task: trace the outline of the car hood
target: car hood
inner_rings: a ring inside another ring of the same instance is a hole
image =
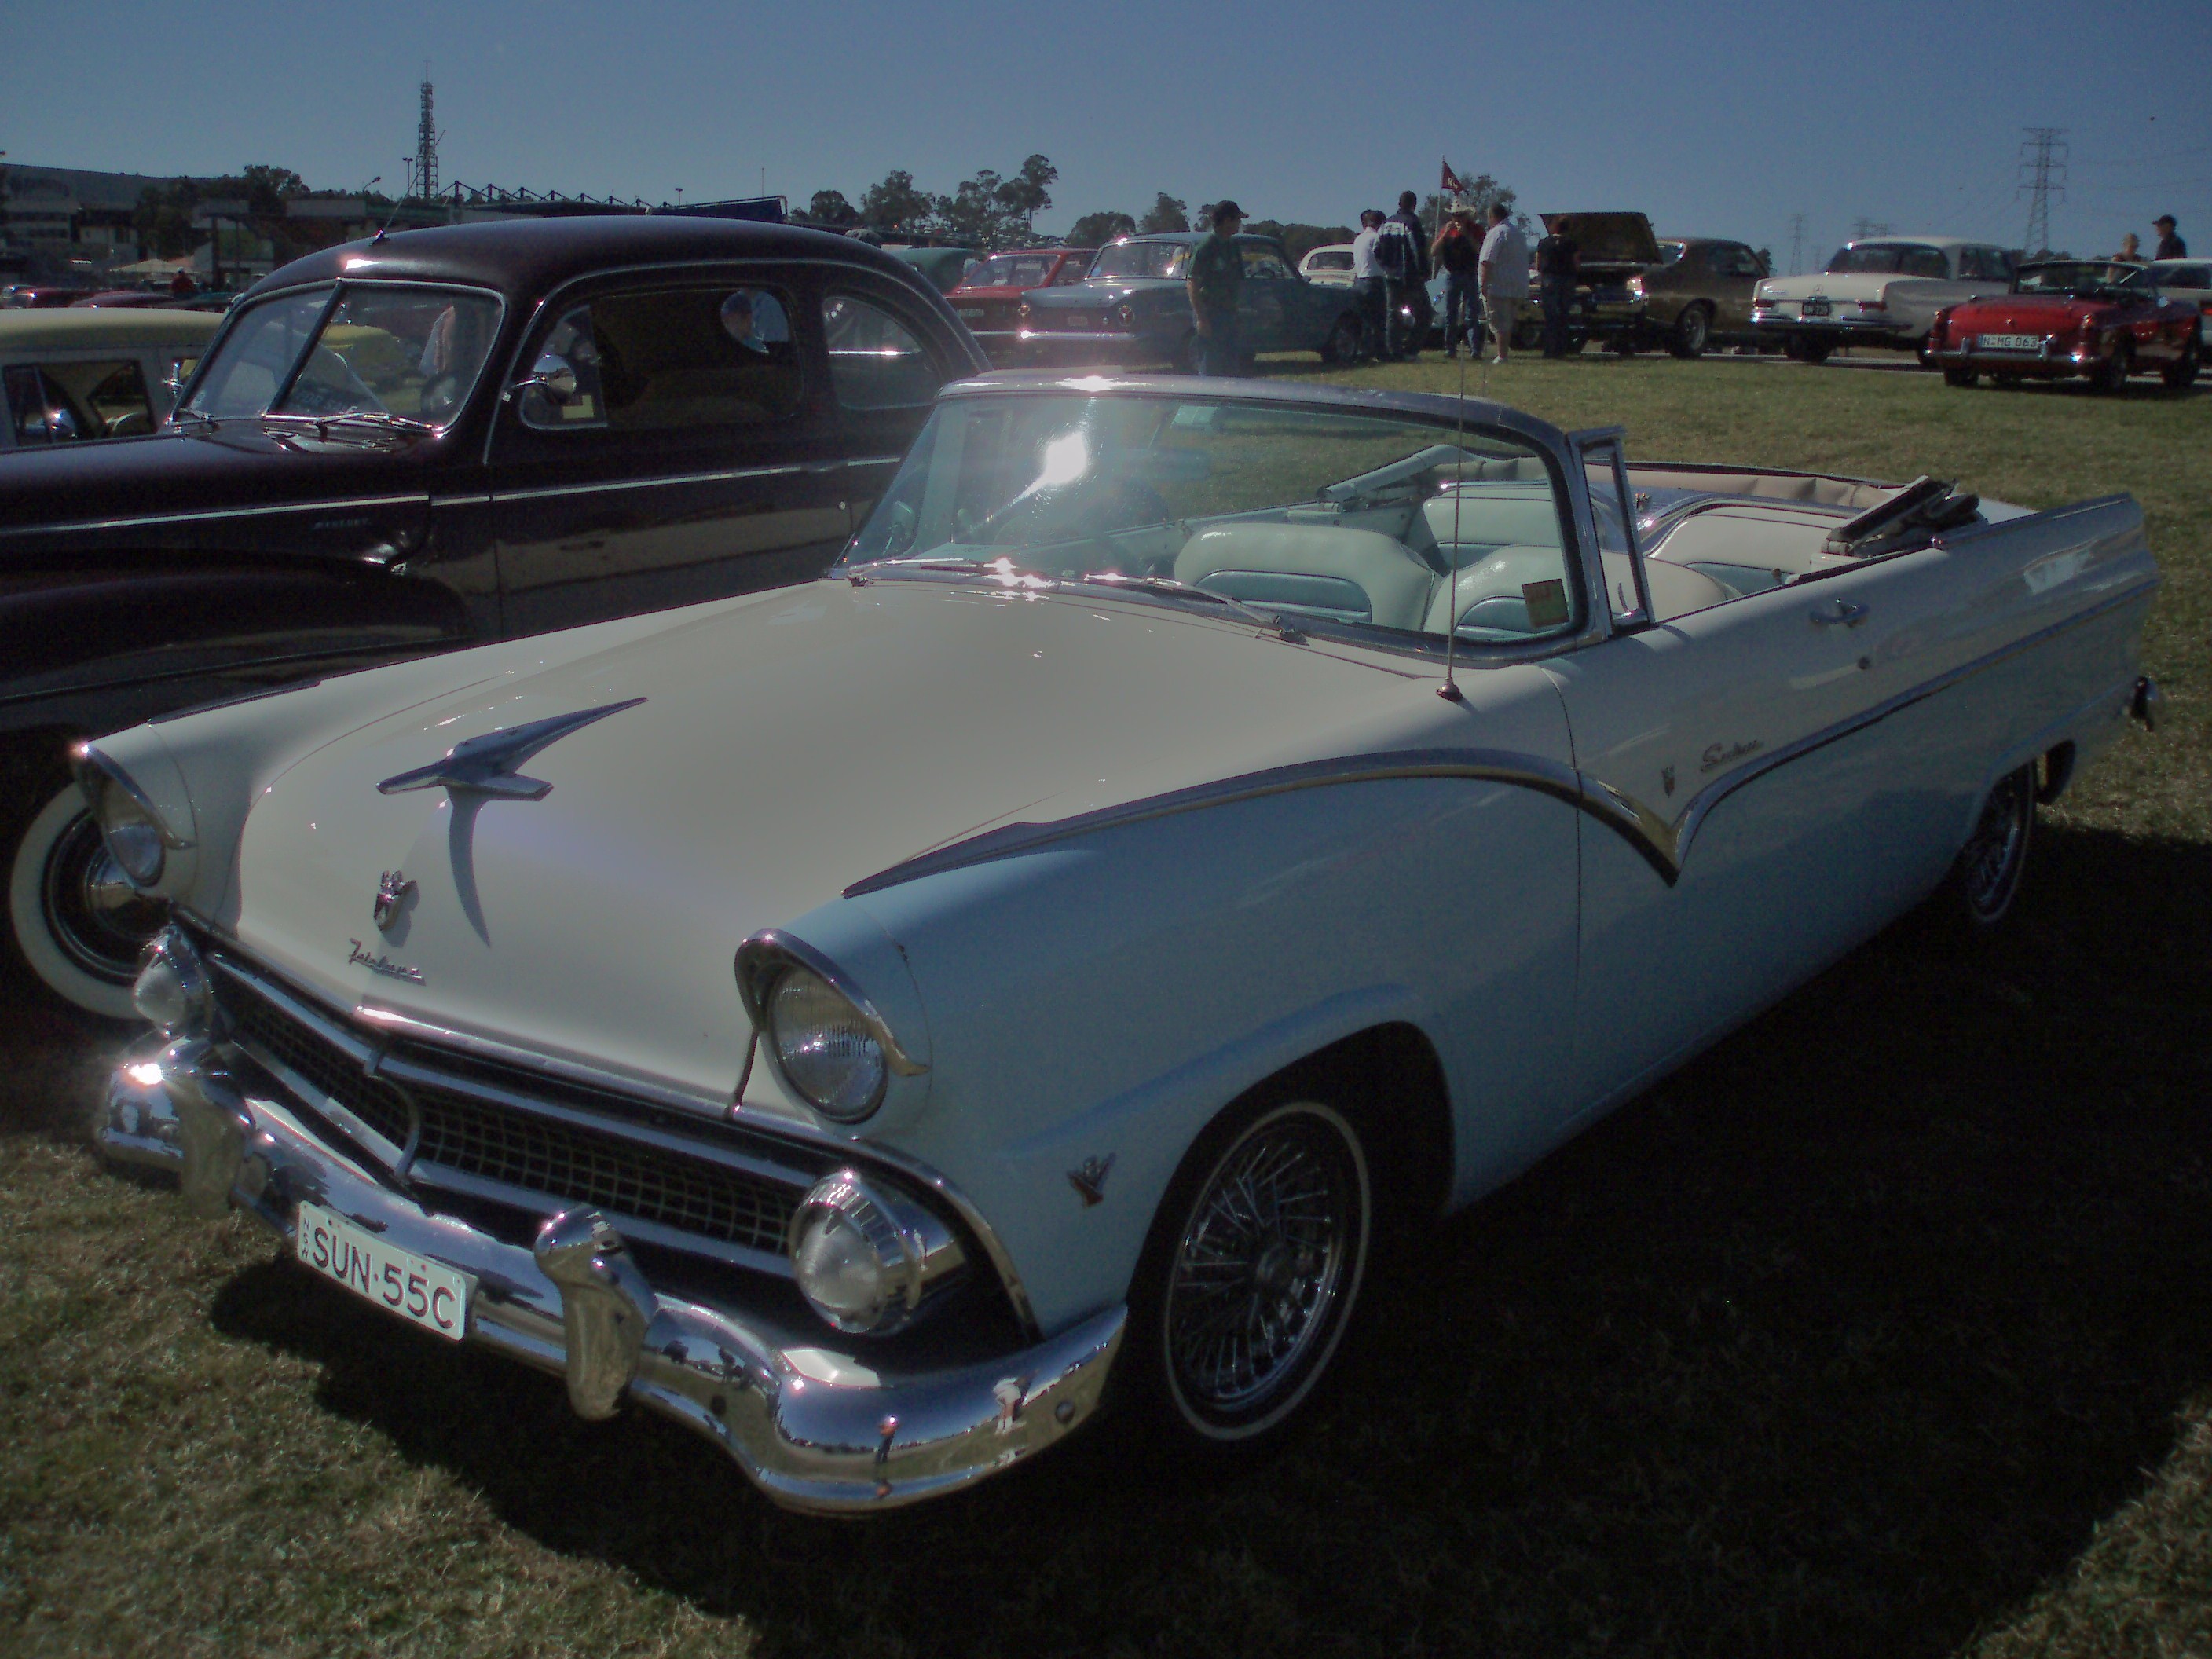
[[[690,1089],[728,1089],[749,1031],[732,990],[732,953],[750,933],[788,923],[888,866],[1004,823],[1060,818],[1278,764],[1389,745],[1415,697],[1402,659],[1281,641],[1244,624],[1162,603],[1005,593],[931,581],[830,580],[707,608],[626,642],[537,668],[539,641],[449,658],[462,690],[372,721],[311,750],[268,785],[246,818],[234,872],[216,915],[246,947],[347,1006],[365,1000],[439,1025],[558,1054],[620,1056],[626,1069]],[[517,769],[551,787],[541,799],[450,798],[442,786],[381,793],[379,782],[438,761],[458,742],[527,722],[631,702],[532,754]],[[416,886],[389,931],[371,915],[384,872],[400,872]]]
[[[169,428],[154,434],[14,452],[0,465],[0,532],[114,523],[117,520],[253,507],[261,508],[368,495],[422,492],[427,441],[380,433],[337,434],[319,438],[311,432],[271,432],[255,422],[229,422],[212,429]]]
[[[1657,264],[1662,258],[1647,216],[1640,212],[1584,211],[1544,214],[1541,218],[1548,232],[1572,236],[1583,263]]]

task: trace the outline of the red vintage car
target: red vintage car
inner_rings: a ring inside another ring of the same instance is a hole
[[[1953,386],[1972,387],[1984,373],[2001,386],[2025,379],[2087,378],[2098,392],[2118,392],[2131,374],[2157,370],[2168,387],[2183,388],[2194,382],[2199,366],[2198,316],[2196,306],[2162,298],[2143,269],[2099,260],[2045,260],[2020,266],[2010,292],[1968,301],[1939,313],[1929,331],[1927,355]]]
[[[1096,249],[1042,248],[989,255],[947,295],[947,301],[987,352],[995,358],[1012,356],[1018,343],[1017,309],[1024,293],[1037,289],[1077,283],[1084,279],[1097,252]]]

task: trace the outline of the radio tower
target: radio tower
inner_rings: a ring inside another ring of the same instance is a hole
[[[433,85],[429,78],[429,66],[426,61],[423,80],[420,86],[420,107],[416,155],[414,159],[419,194],[425,199],[434,198],[438,192],[437,173],[437,146],[439,136],[434,125]]]
[[[2051,251],[2049,207],[2053,195],[2063,199],[2069,147],[2063,138],[2066,130],[2054,127],[2024,128],[2028,136],[2021,145],[2021,157],[2019,166],[2023,177],[2019,189],[2030,196],[2029,213],[2022,248],[2030,258]]]

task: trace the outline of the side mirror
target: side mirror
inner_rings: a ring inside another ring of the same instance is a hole
[[[576,401],[580,387],[574,367],[558,355],[549,353],[540,356],[530,374],[510,387],[510,392],[517,394],[535,391],[557,406],[566,406]]]

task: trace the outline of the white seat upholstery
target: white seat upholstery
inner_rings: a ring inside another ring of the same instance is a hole
[[[1441,549],[1457,544],[1483,548],[1516,546],[1559,547],[1562,538],[1555,504],[1548,491],[1537,495],[1493,495],[1470,489],[1456,497],[1449,492],[1424,502],[1422,511],[1431,536]]]
[[[1194,535],[1176,556],[1176,580],[1262,605],[1280,605],[1285,609],[1355,614],[1364,606],[1366,619],[1385,627],[1411,629],[1420,628],[1438,578],[1399,541],[1374,531],[1324,526],[1253,523],[1216,526]]]
[[[1484,556],[1460,568],[1449,595],[1439,583],[1423,624],[1424,631],[1441,635],[1455,624],[1512,635],[1548,632],[1556,622],[1540,622],[1530,616],[1528,588],[1545,582],[1559,583],[1559,603],[1563,607],[1568,603],[1564,559],[1558,546],[1506,546],[1490,550]]]
[[[1735,597],[1725,586],[1701,573],[1653,557],[1644,560],[1647,587],[1650,591],[1655,621],[1664,622],[1725,603]],[[1634,591],[1627,556],[1607,551],[1603,556],[1608,586],[1633,603]]]

